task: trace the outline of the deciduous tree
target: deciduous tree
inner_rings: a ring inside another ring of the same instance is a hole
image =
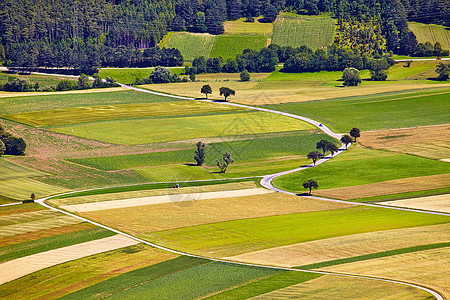
[[[235,91],[227,87],[222,87],[219,89],[221,97],[223,95],[225,99],[226,102],[227,100],[227,98],[232,95],[235,95]]]
[[[355,68],[345,68],[343,72],[343,76],[344,86],[356,86],[361,83],[361,79],[359,70]]]
[[[352,128],[350,132],[349,131],[350,136],[352,136],[353,137],[355,142],[356,142],[356,140],[359,136],[360,138],[360,129],[356,128]]]
[[[346,149],[348,149],[348,144],[352,142],[353,141],[351,137],[349,135],[345,135],[341,137],[340,141],[345,145]]]
[[[317,151],[310,151],[312,152],[308,153],[307,157],[308,159],[312,159],[313,161],[314,167],[316,163],[316,162],[320,156],[320,153]]]
[[[311,195],[311,192],[312,188],[317,189],[319,185],[318,184],[315,180],[311,179],[309,180],[308,180],[304,182],[303,181],[303,186],[305,189],[309,189],[309,195]]]
[[[207,100],[208,98],[208,94],[211,94],[212,93],[212,89],[210,85],[208,84],[204,85],[203,85],[201,89],[201,93],[204,94],[205,94],[206,98]]]
[[[205,159],[206,149],[206,144],[200,141],[195,145],[197,146],[197,150],[195,152],[194,158],[197,163],[198,166],[200,166],[204,163]]]

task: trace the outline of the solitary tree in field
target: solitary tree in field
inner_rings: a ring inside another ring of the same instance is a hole
[[[33,192],[30,197],[30,198],[33,202],[36,198],[36,196]]]
[[[201,89],[201,93],[204,94],[205,94],[207,100],[208,98],[208,94],[211,94],[212,93],[212,89],[209,84],[205,84],[207,85],[203,85]]]
[[[356,86],[361,83],[360,71],[358,69],[352,68],[345,68],[343,72],[343,76],[344,86]]]
[[[198,166],[200,166],[204,163],[205,159],[206,148],[206,144],[200,141],[195,145],[197,146],[197,150],[195,152],[194,158],[197,163]]]
[[[227,169],[228,165],[234,162],[234,159],[232,158],[230,153],[224,153],[222,158],[221,158],[217,160],[216,161],[217,166],[221,169],[221,173],[225,173]]]
[[[312,188],[316,189],[318,188],[318,184],[315,180],[311,179],[309,180],[308,180],[303,183],[303,187],[306,189],[309,189],[309,195],[311,195],[311,192]]]
[[[354,128],[349,132],[350,136],[352,136],[355,140],[354,140],[356,143],[356,139],[359,137],[360,137],[360,129],[356,128]]]
[[[340,141],[344,144],[345,144],[346,149],[348,148],[348,144],[352,142],[352,138],[348,135],[345,135],[341,137]]]
[[[230,95],[235,95],[235,91],[227,87],[222,87],[218,90],[220,91],[220,95],[225,97],[225,101],[227,101],[227,97],[232,96]]]
[[[307,157],[308,159],[312,159],[313,161],[314,167],[315,165],[315,164],[319,157],[320,157],[320,153],[317,151],[310,151],[312,152],[308,153]]]

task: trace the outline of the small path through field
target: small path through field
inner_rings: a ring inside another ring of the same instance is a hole
[[[420,289],[429,293],[439,300],[444,300],[443,296],[431,289],[420,285],[379,277],[355,275],[351,274],[344,274],[326,271],[301,270],[297,269],[268,266],[266,265],[251,264],[236,262],[220,259],[209,258],[182,252],[157,245],[101,224],[79,216],[53,207],[43,202],[51,197],[40,199],[37,202],[43,206],[63,213],[78,218],[82,220],[125,236],[153,247],[181,255],[206,259],[218,262],[233,263],[239,265],[255,266],[283,270],[307,272],[319,274],[340,276],[354,278],[369,279],[376,280],[404,285]],[[284,112],[234,103],[224,102],[217,102],[224,105],[240,107],[277,114],[293,118],[307,122],[313,125],[334,138],[340,139],[342,135],[335,133],[327,127],[314,120]],[[275,191],[293,195],[297,194],[278,189],[271,184],[272,180],[279,176],[309,168],[314,166],[309,165],[301,168],[264,176],[260,183],[267,188]],[[450,217],[450,214],[402,208],[398,208],[374,204],[359,203],[311,196],[311,198],[336,202],[387,208],[426,213],[445,215]],[[123,87],[141,92],[148,93],[185,100],[197,100],[193,98],[166,94],[120,84]],[[333,157],[326,157],[316,162],[316,165],[322,164]],[[341,148],[335,155],[335,156],[341,153],[345,150]],[[209,100],[200,100],[208,102],[216,102]]]

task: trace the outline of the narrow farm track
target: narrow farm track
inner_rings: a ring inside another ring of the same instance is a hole
[[[138,238],[121,231],[115,229],[79,216],[51,206],[45,203],[45,201],[55,196],[51,196],[35,201],[45,207],[65,214],[125,236],[150,246],[177,254],[193,257],[207,259],[216,262],[230,263],[238,265],[251,266],[290,271],[305,272],[326,275],[342,276],[342,277],[366,279],[399,284],[420,289],[432,295],[439,300],[444,300],[445,298],[437,292],[427,287],[416,284],[395,280],[380,277],[366,276],[325,271],[302,270],[296,269],[244,263],[199,256],[167,248]],[[218,102],[224,105],[228,105],[277,114],[293,118],[307,122],[313,125],[334,138],[340,139],[342,135],[335,133],[325,126],[314,120],[291,114],[263,108],[249,106],[240,104],[224,102]],[[295,194],[274,187],[271,183],[273,179],[282,175],[302,170],[313,166],[309,165],[304,167],[298,168],[292,170],[264,176],[260,183],[265,187],[274,191],[295,195]],[[376,207],[381,207],[389,209],[394,209],[417,212],[450,216],[450,214],[403,208],[392,207],[374,204],[357,203],[346,201],[316,197],[311,197],[317,199],[336,202],[364,205]],[[194,98],[170,95],[120,84],[123,87],[140,92],[148,93],[186,100],[195,100]],[[323,163],[333,157],[326,157],[316,162],[316,165]],[[335,156],[345,151],[341,147]],[[202,100],[200,101],[215,102],[210,100]]]

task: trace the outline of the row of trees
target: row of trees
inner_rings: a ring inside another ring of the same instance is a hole
[[[57,91],[82,90],[86,89],[114,87],[119,86],[113,78],[109,77],[108,76],[104,82],[98,74],[94,74],[94,80],[92,83],[86,74],[81,74],[76,82],[76,80],[63,79],[55,86],[48,86],[40,87],[39,83],[32,83],[27,79],[13,76],[9,76],[7,81],[4,85],[0,85],[0,90],[12,92],[27,92],[42,91],[46,92]]]
[[[21,138],[16,137],[11,134],[8,132],[0,125],[0,156],[5,155],[3,154],[10,155],[24,155],[25,153],[26,146],[26,142]]]
[[[220,96],[224,96],[226,102],[229,96],[235,95],[235,91],[233,89],[226,87],[221,87],[219,90]],[[212,93],[212,89],[210,85],[208,84],[204,85],[203,85],[200,92],[203,94],[205,94],[206,99],[208,99],[208,94],[210,94]]]

